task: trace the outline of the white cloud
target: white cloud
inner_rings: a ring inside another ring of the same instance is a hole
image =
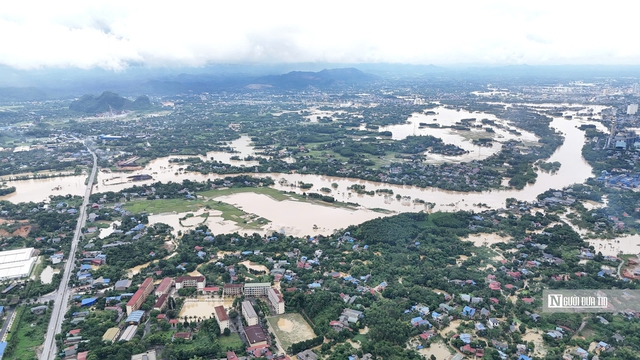
[[[101,68],[119,70],[132,63],[145,63],[152,66],[179,65],[203,65],[207,63],[356,62],[385,62],[427,64],[485,63],[490,64],[640,64],[640,47],[635,46],[634,10],[623,1],[609,1],[596,7],[575,1],[449,1],[438,3],[430,1],[400,1],[386,2],[344,1],[192,1],[43,1],[10,2],[0,9],[0,63],[18,68],[59,67]]]

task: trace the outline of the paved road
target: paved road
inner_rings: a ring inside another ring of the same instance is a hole
[[[11,309],[9,310],[5,310],[5,320],[3,325],[0,331],[0,341],[5,341],[5,336],[6,332],[8,329],[9,325],[13,322],[12,320],[14,312],[14,311],[15,310]]]
[[[83,202],[78,212],[78,220],[71,246],[70,254],[66,263],[60,285],[55,297],[55,301],[43,348],[42,354],[40,360],[54,360],[57,354],[57,350],[55,340],[55,334],[61,332],[61,327],[67,308],[69,297],[69,280],[75,265],[75,256],[81,233],[81,230],[84,226],[86,222],[86,211],[93,184],[97,171],[97,158],[94,152],[89,149],[89,151],[93,157],[93,166],[86,189]]]

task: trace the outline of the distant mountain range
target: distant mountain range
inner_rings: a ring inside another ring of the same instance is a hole
[[[133,101],[130,100],[112,92],[106,91],[97,97],[93,95],[84,95],[79,99],[72,102],[69,107],[70,110],[86,114],[95,114],[109,112],[109,111],[120,112],[126,110],[143,110],[150,109],[152,105],[148,97],[144,95],[137,98]]]
[[[263,84],[281,88],[290,88],[319,87],[326,87],[334,85],[343,85],[354,84],[373,81],[379,79],[377,76],[365,73],[355,68],[342,68],[338,69],[325,69],[318,72],[313,72],[293,71],[285,74],[260,77],[255,80],[252,84]]]

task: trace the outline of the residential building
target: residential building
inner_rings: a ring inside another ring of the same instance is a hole
[[[226,295],[233,296],[242,295],[244,286],[242,285],[244,284],[224,284],[223,289],[223,294]]]
[[[131,285],[131,282],[133,282],[129,279],[122,279],[124,280],[120,280],[115,283],[115,290],[120,291],[124,291],[128,289]]]
[[[257,325],[258,323],[258,317],[250,301],[243,301],[242,304],[242,314],[245,319],[245,320],[249,326]]]
[[[201,291],[205,288],[206,280],[204,276],[181,276],[176,279],[175,284],[175,288],[180,289],[184,287],[195,287]]]
[[[229,317],[226,312],[223,306],[217,306],[213,309],[215,310],[214,314],[217,321],[219,325],[220,331],[224,331],[225,328],[229,328]]]
[[[271,288],[271,284],[269,283],[245,283],[244,286],[244,295],[247,296],[265,296],[267,295],[267,291]]]
[[[310,350],[306,350],[302,352],[301,352],[296,355],[298,359],[311,360],[317,360],[318,358],[318,357],[315,353]]]
[[[248,326],[244,327],[244,333],[250,347],[263,345],[267,345],[267,336],[259,325]]]
[[[169,293],[174,283],[174,281],[172,278],[166,277],[161,282],[157,287],[155,291],[155,296],[158,297]]]
[[[128,302],[126,306],[128,316],[134,311],[138,310],[143,303],[144,303],[148,296],[153,290],[154,286],[153,285],[153,280],[151,277],[147,277],[136,292],[131,298]]]
[[[345,308],[339,318],[340,321],[346,324],[347,323],[356,323],[360,320],[359,319],[363,317],[363,312],[351,309]]]
[[[276,314],[283,314],[285,311],[285,305],[283,297],[277,289],[269,288],[267,292],[268,294],[268,298]]]

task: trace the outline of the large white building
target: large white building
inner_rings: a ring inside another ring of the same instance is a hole
[[[279,315],[284,313],[285,311],[285,303],[282,296],[278,290],[276,289],[270,288],[268,291],[268,298],[275,312]]]
[[[258,317],[250,301],[243,301],[242,304],[242,314],[246,321],[248,326],[257,325],[258,323]]]
[[[24,248],[15,250],[3,251],[0,252],[0,281],[25,277],[29,276],[37,259],[37,251],[33,248]]]
[[[637,113],[638,109],[638,104],[629,104],[627,108],[627,114],[630,115],[635,115]]]

